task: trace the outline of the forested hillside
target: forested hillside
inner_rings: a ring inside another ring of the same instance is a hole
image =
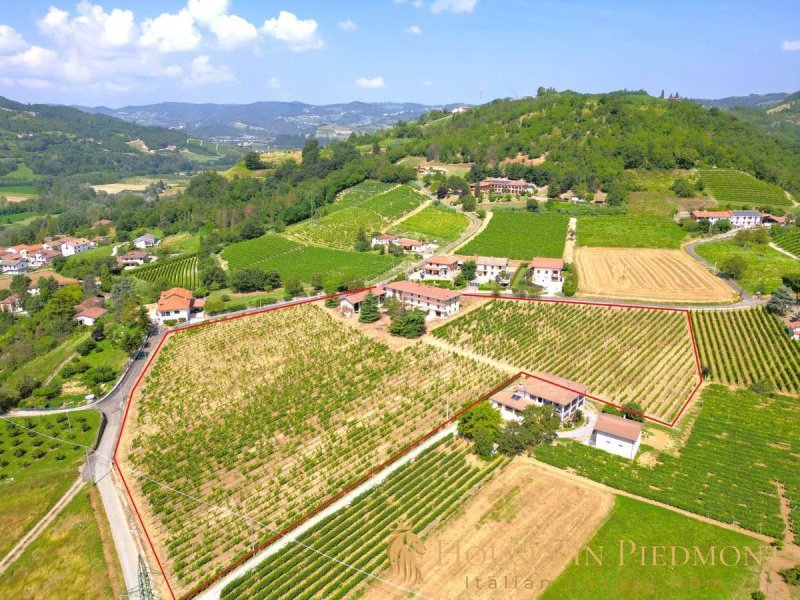
[[[745,107],[737,107],[731,110],[732,114],[739,118],[752,124],[767,134],[775,137],[794,147],[800,153],[800,92],[796,92],[769,106],[761,106],[753,108]]]
[[[192,169],[195,165],[221,159],[221,154],[190,143],[186,133],[155,127],[145,127],[103,115],[92,115],[70,107],[39,104],[26,105],[0,97],[0,183],[26,185],[36,176],[57,176],[114,174],[116,177],[135,174],[158,174]]]
[[[659,169],[713,166],[739,169],[793,191],[800,191],[800,153],[789,144],[765,134],[752,125],[721,109],[701,107],[691,102],[655,98],[642,93],[621,92],[596,95],[540,90],[538,97],[515,100],[497,100],[464,113],[450,116],[434,113],[413,124],[405,124],[367,139],[386,145],[390,156],[421,155],[445,162],[475,162],[472,178],[481,177],[506,158],[521,160],[547,158],[540,164],[526,167],[526,175],[539,185],[549,184],[561,192],[581,186],[589,191],[612,188],[620,179],[625,169]],[[511,177],[518,174],[521,164],[513,167]]]

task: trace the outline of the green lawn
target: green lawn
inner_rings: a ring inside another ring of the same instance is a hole
[[[52,350],[29,361],[9,376],[7,383],[11,385],[17,385],[25,376],[29,375],[42,381],[46,380],[57,372],[62,364],[75,353],[76,347],[83,341],[88,338],[90,332],[83,327],[74,332],[71,336]]]
[[[4,196],[8,195],[13,196],[26,196],[33,197],[37,195],[37,189],[32,185],[4,185],[0,184],[0,196]]]
[[[258,238],[234,244],[224,249],[222,253],[223,260],[227,261],[229,269],[254,268],[264,270],[277,270],[284,281],[293,275],[308,284],[314,274],[321,274],[326,286],[333,286],[353,280],[371,280],[399,263],[400,259],[390,255],[380,255],[374,252],[359,252],[314,246],[308,246],[289,240],[278,234],[267,234]]]
[[[635,190],[629,193],[627,201],[628,212],[632,215],[649,215],[665,217],[670,217],[678,210],[693,210],[701,207],[710,208],[716,205],[716,201],[711,197],[703,196],[703,192],[698,191],[695,198],[679,198],[671,188],[678,176],[688,177],[692,174],[687,170],[643,170],[627,170],[626,175],[633,183]]]
[[[171,235],[164,238],[159,247],[167,250],[171,253],[193,254],[198,252],[200,243],[200,234],[193,235],[188,233],[178,233],[180,234]]]
[[[762,554],[767,557],[768,547],[753,538],[687,517],[663,508],[625,497],[616,497],[614,508],[603,524],[588,543],[578,552],[578,556],[540,596],[541,600],[579,600],[645,598],[657,598],[661,600],[747,600],[759,586],[759,564]],[[715,564],[704,564],[696,558],[699,554],[707,557],[712,550],[715,554]],[[726,547],[723,557],[730,567],[720,563],[720,551]],[[598,561],[590,554],[589,549],[597,556]],[[738,551],[740,561],[734,561]]]
[[[82,600],[88,598],[118,598],[124,584],[121,569],[112,545],[107,546],[114,563],[108,564],[104,554],[102,530],[109,544],[108,525],[100,520],[106,519],[96,489],[83,488],[54,521],[25,551],[3,576],[4,598],[53,598]]]
[[[503,257],[511,259],[530,259],[536,256],[558,258],[562,257],[566,236],[568,217],[558,214],[541,214],[518,211],[495,211],[487,227],[479,235],[457,250],[458,254]]]
[[[642,215],[603,215],[578,217],[577,224],[577,245],[589,247],[653,248],[679,248],[681,243],[687,234],[682,228],[669,217]]]
[[[393,234],[404,236],[425,241],[437,241],[442,245],[453,241],[466,230],[470,223],[469,218],[464,214],[442,206],[429,206],[401,222],[392,230]]]
[[[78,475],[77,467],[84,461],[84,449],[48,439],[4,421],[0,426],[0,471],[0,555],[5,555],[15,542],[43,516],[67,490]],[[51,436],[87,446],[93,446],[101,416],[97,411],[81,411],[68,415],[13,419],[13,421],[35,429]]]
[[[749,174],[729,169],[707,169],[699,171],[701,178],[709,192],[722,204],[730,204],[736,206],[751,206],[758,207],[764,205],[791,206],[791,202],[779,186],[759,180]]]
[[[747,262],[748,266],[742,278],[736,281],[742,288],[751,293],[759,292],[770,293],[782,285],[781,275],[800,272],[800,262],[789,257],[764,244],[752,244],[746,247],[739,246],[733,239],[702,244],[696,246],[696,252],[713,265],[719,267],[725,259],[734,256],[743,257]]]
[[[800,407],[796,397],[774,395],[767,398],[746,390],[734,391],[715,383],[704,389],[699,399],[701,409],[688,438],[677,454],[662,451],[656,455],[657,465],[651,466],[618,457],[576,442],[558,443],[537,448],[535,456],[542,461],[617,488],[727,523],[736,523],[747,529],[782,539],[785,529],[776,481],[783,484],[788,501],[795,506],[800,499]],[[792,518],[794,531],[800,526],[800,511],[794,511]]]
[[[219,312],[225,312],[249,308],[266,306],[282,299],[285,291],[281,288],[267,292],[256,292],[244,294],[238,294],[229,289],[222,289],[211,292],[206,298],[206,311],[210,314],[215,314]],[[223,296],[229,298],[224,301]],[[216,306],[221,310],[215,310]]]

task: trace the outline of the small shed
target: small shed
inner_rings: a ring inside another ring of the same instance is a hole
[[[640,446],[643,423],[609,414],[601,414],[596,422],[590,443],[597,448],[622,457],[630,459],[634,459]]]

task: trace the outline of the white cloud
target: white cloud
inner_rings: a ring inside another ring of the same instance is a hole
[[[210,57],[207,55],[199,55],[192,60],[190,70],[188,75],[184,81],[185,85],[193,86],[227,82],[235,79],[234,75],[227,66],[215,67],[210,63]]]
[[[190,15],[199,23],[206,25],[211,25],[220,17],[227,15],[229,6],[229,0],[188,0],[187,9]]]
[[[425,79],[421,84],[422,86],[429,87],[433,85],[433,81],[429,79]]]
[[[101,5],[94,5],[85,0],[77,3],[77,16],[71,17],[70,13],[51,6],[46,15],[38,21],[40,31],[63,46],[80,47],[87,51],[96,52],[103,49],[119,49],[130,45],[136,40],[137,30],[133,12],[116,8],[107,13]]]
[[[347,19],[342,21],[338,22],[338,26],[340,30],[345,31],[353,31],[357,29],[357,24],[350,19]]]
[[[477,0],[434,0],[430,7],[431,11],[435,13],[449,12],[458,13],[471,13],[474,9],[477,3]]]
[[[210,29],[215,35],[220,46],[226,50],[232,50],[251,43],[257,40],[258,32],[255,26],[240,16],[234,15],[222,15],[214,19],[210,25]]]
[[[198,48],[203,38],[194,25],[194,19],[188,10],[182,10],[175,14],[164,13],[153,19],[147,19],[142,22],[142,35],[139,41],[143,47],[161,52],[177,52],[194,50]]]
[[[781,47],[782,51],[800,51],[800,40],[788,40],[782,42]]]
[[[355,84],[359,87],[367,89],[374,89],[385,88],[386,84],[382,76],[375,76],[377,77],[367,78],[362,77],[355,80]]]
[[[274,76],[269,79],[268,84],[269,89],[274,90],[278,90],[281,86],[281,82],[279,78]]]
[[[317,34],[318,25],[315,19],[300,19],[293,13],[286,11],[280,11],[278,17],[266,20],[261,29],[267,36],[287,43],[290,49],[297,52],[314,49],[320,49],[324,47],[324,42]]]
[[[415,25],[411,25],[405,29],[405,32],[414,35],[422,35],[423,31],[422,30],[419,26]]]
[[[10,54],[22,51],[28,47],[28,45],[17,31],[11,27],[6,25],[0,25],[0,55],[5,54]]]

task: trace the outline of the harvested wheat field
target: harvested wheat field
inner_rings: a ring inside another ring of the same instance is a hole
[[[489,366],[418,343],[397,351],[335,320],[317,303],[291,307],[174,333],[160,351],[135,394],[120,446],[120,470],[125,475],[174,591],[183,594],[323,502],[444,421],[448,413],[479,398],[507,376]],[[236,514],[249,517],[264,525],[257,529]],[[173,490],[153,485],[149,480],[167,482]]]
[[[575,262],[578,273],[579,294],[587,297],[679,303],[723,303],[736,301],[737,296],[729,286],[681,250],[614,248],[593,248],[583,247],[576,249]]]
[[[593,534],[613,506],[613,494],[596,487],[550,474],[527,458],[519,457],[466,504],[457,517],[451,519],[424,541],[425,551],[420,567],[422,582],[413,584],[387,570],[382,577],[411,589],[422,596],[439,600],[462,599],[529,599],[537,596],[556,578]],[[397,589],[376,581],[364,596],[368,600],[386,600],[397,597]]]
[[[126,191],[135,192],[143,191],[148,187],[149,183],[113,183],[109,184],[101,184],[90,186],[97,192],[105,192],[109,194],[118,194]]]

